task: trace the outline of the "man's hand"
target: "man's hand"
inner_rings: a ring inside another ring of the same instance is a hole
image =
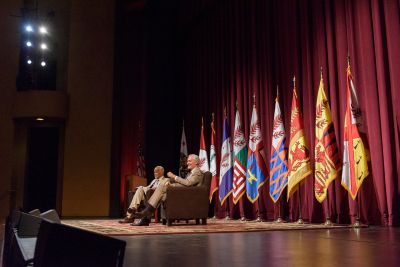
[[[167,175],[170,179],[171,182],[175,182],[175,179],[176,175],[174,173],[170,172],[168,172]]]

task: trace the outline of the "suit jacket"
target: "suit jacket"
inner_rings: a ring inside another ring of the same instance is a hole
[[[203,174],[199,167],[195,167],[189,174],[186,179],[180,178],[182,177],[176,177],[175,180],[176,184],[173,184],[173,186],[194,186],[201,185],[203,180]]]
[[[153,190],[153,191],[159,186],[164,186],[164,184],[170,179],[163,176],[157,179],[156,178],[152,180],[152,182],[147,186],[142,188],[146,194],[150,191],[148,190]]]

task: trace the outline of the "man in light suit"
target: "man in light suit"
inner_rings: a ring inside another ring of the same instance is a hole
[[[190,171],[186,179],[180,177],[171,172],[168,172],[167,175],[170,179],[170,182],[166,182],[163,186],[158,186],[154,193],[148,201],[147,207],[141,212],[137,212],[134,217],[137,218],[150,218],[161,201],[164,201],[166,198],[166,191],[169,186],[196,186],[202,183],[203,178],[203,174],[198,166],[200,161],[198,155],[192,154],[188,156],[187,162],[188,168]]]
[[[142,201],[144,201],[149,191],[155,191],[157,187],[163,185],[170,180],[169,179],[169,178],[164,177],[164,168],[161,166],[157,166],[154,170],[154,175],[155,179],[149,185],[145,187],[141,186],[138,187],[133,197],[129,207],[127,210],[126,217],[122,220],[119,221],[119,223],[132,223],[134,220],[133,216],[137,211]]]

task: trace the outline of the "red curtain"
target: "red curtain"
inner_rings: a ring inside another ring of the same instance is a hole
[[[220,152],[224,107],[227,112],[231,129],[233,129],[236,102],[239,108],[246,137],[248,137],[254,93],[262,131],[265,153],[269,161],[274,104],[277,85],[281,95],[281,107],[288,137],[293,84],[292,79],[295,74],[303,111],[305,131],[313,159],[315,131],[315,106],[321,66],[323,70],[326,92],[331,106],[336,135],[343,155],[343,128],[345,108],[347,55],[350,56],[353,76],[364,118],[371,155],[370,174],[365,180],[359,192],[360,214],[363,223],[394,225],[399,223],[400,121],[400,31],[399,4],[397,0],[378,1],[324,0],[291,0],[269,1],[256,0],[200,1],[183,1],[178,8],[179,41],[178,45],[181,56],[178,79],[185,92],[185,123],[190,151],[198,151],[201,115],[206,117],[206,142],[209,147],[210,124],[212,111],[216,114],[217,147]],[[313,174],[305,179],[299,190],[288,203],[285,199],[281,203],[284,207],[282,216],[290,220],[296,220],[298,216],[298,197],[301,197],[301,214],[306,221],[323,222],[327,213],[337,223],[347,223],[354,220],[356,213],[356,205],[341,185],[341,175],[329,187],[329,204],[320,205],[313,195]],[[278,210],[269,198],[267,182],[260,191],[259,212],[262,218],[270,220],[277,218]],[[239,208],[230,201],[228,207],[218,207],[217,216],[224,217],[228,208],[231,217],[240,217]],[[247,218],[255,217],[256,211],[244,197],[241,203]]]
[[[148,73],[147,72],[147,44],[146,21],[142,13],[138,13],[121,15],[117,29],[122,32],[118,34],[116,53],[117,57],[115,74],[116,78],[116,87],[119,89],[114,91],[114,109],[113,113],[114,127],[113,133],[114,137],[113,141],[116,152],[113,160],[116,167],[113,174],[119,180],[114,190],[119,190],[118,199],[120,209],[119,213],[126,209],[126,199],[125,176],[137,173],[138,149],[139,143],[144,151],[146,139],[145,137],[146,121],[145,117],[146,105],[146,93]]]

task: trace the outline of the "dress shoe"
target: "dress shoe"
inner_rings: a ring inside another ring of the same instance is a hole
[[[150,220],[146,218],[143,218],[141,219],[137,222],[129,224],[132,226],[149,226]]]
[[[133,214],[137,211],[136,210],[135,208],[128,208],[127,211],[128,213]]]
[[[124,219],[117,221],[122,224],[123,223],[133,223],[134,222],[134,218],[129,217],[125,217]]]
[[[155,210],[154,206],[153,208],[149,203],[146,208],[142,211],[141,212],[137,212],[134,214],[134,218],[142,219],[143,218],[151,218],[151,217]]]

